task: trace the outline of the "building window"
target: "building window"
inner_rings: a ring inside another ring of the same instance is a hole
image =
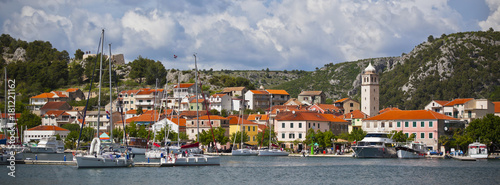
[[[430,136],[427,138],[432,139],[433,137],[433,133],[429,133],[428,135]]]
[[[420,138],[423,139],[425,138],[425,133],[421,133]]]
[[[302,123],[298,123],[298,127],[301,128],[302,128]]]
[[[290,128],[293,128],[293,123],[290,123]]]
[[[421,123],[421,127],[425,127],[425,124],[423,120]]]
[[[389,127],[392,128],[392,122],[389,122]]]
[[[285,123],[282,123],[282,128],[285,128]]]
[[[308,123],[308,128],[311,128],[311,123]]]
[[[251,127],[249,125],[248,127],[247,125],[248,131],[250,131]]]
[[[431,121],[429,121],[429,127],[432,128],[433,126],[433,122]]]
[[[253,131],[255,131],[255,126],[253,126]]]
[[[192,133],[194,133],[194,129],[193,128]]]
[[[320,123],[318,123],[318,130],[320,127]]]
[[[284,140],[285,136],[285,133],[282,133],[282,137]]]
[[[298,136],[299,139],[302,138],[302,134],[300,132]]]
[[[381,122],[381,127],[384,128],[385,126],[385,122]]]
[[[401,123],[399,122],[397,122],[397,127],[401,127]]]
[[[201,121],[201,124],[204,125],[204,121]]]
[[[134,101],[130,101],[130,104],[134,104]]]
[[[370,128],[370,126],[371,122],[367,122],[366,127],[366,128]]]
[[[417,124],[414,120],[413,125],[414,128],[417,127]]]
[[[405,127],[409,127],[409,123],[407,122],[405,122]]]
[[[406,137],[408,138],[409,137],[409,133],[405,133]]]

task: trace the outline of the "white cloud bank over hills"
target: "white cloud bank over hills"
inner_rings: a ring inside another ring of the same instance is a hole
[[[203,69],[262,69],[269,68],[273,70],[291,69],[312,70],[325,64],[375,57],[399,55],[404,52],[408,52],[416,45],[424,41],[430,34],[438,37],[442,34],[467,31],[464,24],[470,18],[454,10],[447,0],[359,1],[337,0],[317,0],[291,1],[287,0],[239,1],[148,1],[144,2],[128,1],[71,1],[67,0],[47,1],[15,1],[5,0],[0,2],[2,32],[27,41],[38,40],[50,41],[58,50],[66,50],[72,55],[77,48],[95,53],[102,27],[106,30],[106,43],[112,43],[114,53],[124,53],[127,61],[135,60],[139,55],[163,62],[166,68],[176,68],[183,69],[194,68],[193,52],[198,54],[199,67]],[[491,0],[486,0],[490,13],[486,20],[476,20],[475,30],[500,29],[500,2]],[[173,60],[174,54],[180,57]]]

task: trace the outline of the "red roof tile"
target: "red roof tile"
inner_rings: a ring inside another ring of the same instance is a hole
[[[287,91],[283,90],[275,90],[270,89],[266,90],[271,94],[282,95],[289,95],[289,93]]]
[[[168,118],[169,120],[178,125],[182,127],[185,127],[186,125],[186,119],[182,118],[178,119],[180,118]]]
[[[270,94],[266,91],[262,90],[251,90],[249,91],[255,94]]]
[[[253,122],[252,122],[246,119],[238,117],[239,116],[232,115],[234,116],[228,116],[230,126],[231,125],[235,125],[239,124],[248,125],[253,125],[258,124]]]
[[[48,116],[55,115],[53,116],[58,117],[60,115],[71,115],[67,113],[63,110],[53,110],[51,111],[47,111],[45,115],[43,116]]]
[[[180,84],[179,88],[184,88],[188,88],[194,85],[194,83],[183,83],[181,84]],[[174,88],[178,88],[177,86],[179,85],[175,85]]]
[[[392,110],[386,112],[382,114],[377,115],[370,118],[364,119],[367,120],[424,120],[422,119],[433,120],[437,119],[440,120],[458,120],[458,119],[441,114],[433,111],[427,110]]]
[[[345,98],[338,100],[333,103],[338,103],[343,102],[349,99],[350,98]]]
[[[294,114],[290,114],[277,119],[277,120],[288,121],[318,121],[337,122],[348,122],[344,120],[343,119],[337,118],[334,115],[330,114],[324,114],[313,112],[297,112]]]
[[[441,100],[432,100],[435,102],[441,105],[442,106],[444,106],[446,104],[450,102],[451,101]]]
[[[64,105],[68,103],[64,101],[60,101],[62,102],[48,102],[43,106],[39,109],[45,110],[46,109],[59,109]],[[71,107],[70,105],[69,107]]]
[[[63,131],[70,131],[68,130],[57,126],[49,125],[41,125],[34,127],[27,130],[48,130]]]
[[[65,91],[67,92],[74,92],[80,89],[78,88],[70,88]]]
[[[227,120],[227,118],[221,116],[215,115],[210,115],[210,117],[208,115],[204,115],[204,116],[199,117],[199,120],[208,120],[209,118],[212,120]]]
[[[380,110],[379,113],[380,114],[384,113],[388,111],[397,110],[401,110],[399,108],[395,107],[387,107],[387,108]]]
[[[42,93],[42,94],[35,96],[31,97],[31,99],[36,99],[47,98],[51,98],[56,94],[50,93]]]
[[[451,101],[444,105],[445,106],[451,106],[463,104],[471,100],[473,100],[473,98],[469,98],[465,99],[455,99]]]
[[[494,106],[494,112],[496,113],[500,113],[500,102],[493,102]]]
[[[54,93],[59,97],[69,97],[67,96],[63,93],[64,92],[59,91],[52,91],[52,93]]]
[[[364,119],[368,117],[368,115],[367,115],[361,111],[359,110],[354,110],[354,111],[344,114],[344,119]]]

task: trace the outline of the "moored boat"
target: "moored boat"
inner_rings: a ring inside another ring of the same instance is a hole
[[[487,159],[488,157],[488,153],[487,146],[484,144],[478,142],[474,142],[470,144],[469,144],[468,148],[468,152],[467,153],[469,157],[479,159]]]
[[[425,156],[427,152],[427,147],[425,144],[417,142],[412,142],[402,145],[398,146],[394,149],[396,149],[398,158],[407,159],[414,159],[421,158],[425,157]]]
[[[46,138],[42,138],[38,144],[36,146],[30,147],[30,149],[32,153],[64,153],[64,143],[60,140],[56,140],[56,137],[50,137]]]
[[[393,140],[389,138],[387,133],[368,133],[362,141],[356,142],[356,145],[352,146],[352,148],[354,151],[354,157],[361,158],[396,158],[397,156]]]

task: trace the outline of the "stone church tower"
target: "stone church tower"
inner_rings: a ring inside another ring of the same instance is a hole
[[[379,78],[377,74],[376,75],[376,70],[370,63],[368,67],[364,70],[364,74],[362,74],[361,97],[361,111],[366,114],[372,117],[378,114],[379,110]]]

